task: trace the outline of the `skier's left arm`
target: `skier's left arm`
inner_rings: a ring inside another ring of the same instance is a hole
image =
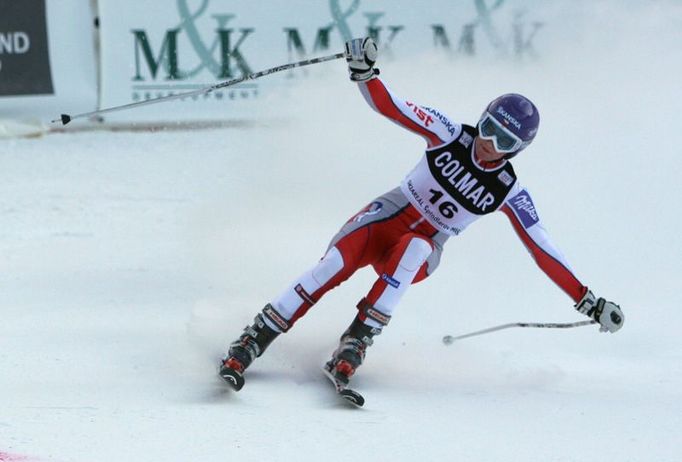
[[[531,197],[526,189],[516,187],[500,209],[509,219],[514,229],[537,264],[547,276],[559,286],[575,303],[576,310],[590,317],[599,323],[602,331],[615,332],[623,326],[624,317],[619,306],[602,298],[595,297],[591,290],[580,282],[557,247],[553,244],[548,234],[542,225]]]

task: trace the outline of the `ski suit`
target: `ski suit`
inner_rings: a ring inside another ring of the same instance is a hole
[[[520,185],[510,161],[499,162],[492,168],[483,168],[474,157],[476,127],[452,122],[443,112],[401,99],[388,90],[379,78],[357,83],[360,91],[371,108],[401,126],[423,137],[427,143],[427,149],[416,166],[403,180],[400,186],[377,198],[351,218],[332,240],[323,258],[311,269],[299,277],[278,297],[272,301],[265,320],[271,327],[285,332],[328,291],[345,281],[359,268],[372,265],[379,277],[359,305],[361,320],[373,327],[381,327],[387,324],[395,308],[408,286],[430,276],[438,265],[444,245],[449,237],[457,235],[476,219],[499,210],[507,216],[519,237],[540,268],[577,303],[587,290],[574,275],[560,251],[553,245],[542,225],[529,192]]]

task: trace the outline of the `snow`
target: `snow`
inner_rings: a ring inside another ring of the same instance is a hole
[[[378,195],[395,186],[420,157],[421,140],[373,114],[346,78],[342,63],[324,65],[313,78],[273,96],[256,123],[208,130],[141,132],[78,131],[3,142],[0,152],[0,311],[0,461],[146,461],[291,460],[644,461],[680,461],[679,430],[682,426],[682,347],[679,340],[681,276],[679,130],[680,52],[680,35],[678,7],[663,1],[653,13],[616,26],[603,38],[583,37],[591,47],[571,47],[536,64],[483,63],[424,56],[417,63],[385,63],[381,73],[392,90],[417,102],[439,108],[454,120],[475,121],[487,100],[509,90],[528,94],[541,109],[542,125],[536,142],[514,162],[518,174],[531,191],[544,224],[578,274],[595,292],[621,304],[627,320],[618,334],[600,334],[594,326],[565,330],[511,329],[444,345],[440,338],[516,321],[569,322],[585,319],[573,310],[571,301],[537,269],[503,215],[483,219],[447,244],[441,266],[431,278],[409,289],[390,324],[371,349],[353,384],[368,399],[365,409],[350,409],[337,400],[320,369],[376,276],[366,269],[326,297],[249,369],[246,387],[237,395],[215,379],[216,360],[264,304],[321,256],[329,240],[346,219]],[[441,69],[427,78],[414,69]]]

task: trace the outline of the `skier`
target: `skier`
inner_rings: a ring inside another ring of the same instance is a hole
[[[471,222],[498,209],[508,217],[514,229],[539,266],[575,303],[575,309],[600,323],[602,331],[615,332],[623,326],[624,318],[619,306],[595,295],[575,277],[561,253],[551,242],[541,223],[530,193],[520,185],[510,160],[534,141],[539,125],[539,114],[534,104],[522,95],[505,94],[492,101],[486,108],[476,126],[455,123],[438,110],[400,99],[384,86],[374,66],[377,56],[377,46],[371,38],[351,40],[345,44],[345,56],[349,67],[350,79],[356,83],[370,107],[399,125],[423,137],[427,144],[426,152],[413,170],[407,174],[400,186],[377,198],[349,220],[333,238],[323,258],[257,314],[254,321],[230,347],[220,366],[219,374],[238,390],[244,385],[243,373],[265,350],[278,335],[289,330],[324,294],[350,277],[357,269],[371,264],[379,277],[357,307],[357,315],[340,339],[340,343],[323,369],[337,384],[337,389],[345,387],[365,357],[366,349],[389,322],[398,303],[409,285],[423,280],[435,271],[447,239],[462,232]]]

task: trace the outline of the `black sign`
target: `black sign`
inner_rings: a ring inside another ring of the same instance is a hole
[[[13,95],[31,95],[54,94],[50,67],[45,4],[45,0],[0,0],[0,96]]]

